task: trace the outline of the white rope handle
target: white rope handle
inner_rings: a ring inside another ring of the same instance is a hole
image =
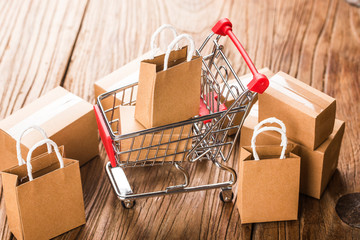
[[[40,146],[45,144],[49,144],[50,145],[54,148],[55,152],[60,164],[60,168],[63,168],[64,166],[63,158],[62,157],[59,151],[57,144],[53,141],[49,139],[45,139],[43,140],[42,140],[37,143],[29,150],[26,161],[27,169],[29,180],[30,181],[34,180],[33,179],[32,170],[31,159],[33,151]]]
[[[44,138],[44,139],[48,139],[48,137],[45,131],[40,127],[36,125],[34,125],[29,127],[22,132],[17,140],[16,144],[16,148],[18,161],[19,166],[25,164],[25,160],[22,158],[21,151],[21,140],[23,136],[31,130],[36,130],[40,132]],[[48,153],[51,153],[52,151],[50,144],[47,144]]]
[[[158,36],[163,30],[168,29],[173,33],[175,39],[178,35],[178,34],[176,30],[172,25],[168,24],[163,24],[165,25],[160,26],[153,34],[151,37],[150,43],[151,51],[151,59],[153,59],[158,49],[158,48],[155,43],[155,41]],[[179,48],[178,44],[177,43],[177,48]]]
[[[254,132],[256,131],[265,124],[268,123],[273,124],[271,123],[275,123],[279,125],[284,133],[286,134],[286,127],[284,123],[280,120],[274,117],[270,117],[270,118],[265,119],[259,123],[254,127]]]
[[[174,46],[181,40],[185,38],[186,39],[189,41],[190,49],[188,49],[187,58],[188,63],[192,58],[195,48],[195,44],[191,36],[187,34],[182,34],[178,36],[169,44],[169,45],[166,52],[164,60],[164,71],[167,70],[170,53]]]
[[[285,132],[281,129],[277,127],[264,127],[260,129],[259,128],[256,132],[254,129],[254,131],[251,142],[251,147],[253,151],[254,160],[260,160],[258,154],[256,150],[256,137],[261,133],[267,131],[275,131],[281,134],[281,142],[280,146],[282,146],[282,150],[280,155],[280,159],[285,159],[285,153],[287,146],[287,138]]]

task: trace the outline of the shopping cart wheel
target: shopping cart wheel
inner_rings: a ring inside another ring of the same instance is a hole
[[[228,203],[232,201],[234,197],[234,195],[232,191],[231,192],[231,188],[230,190],[221,190],[220,195],[219,193],[220,199],[221,201],[225,203]]]
[[[135,206],[136,202],[135,200],[123,200],[125,201],[121,201],[122,206],[126,209],[131,209]]]

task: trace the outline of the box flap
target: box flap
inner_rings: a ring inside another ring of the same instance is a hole
[[[87,113],[92,110],[92,105],[84,100],[61,87],[57,87],[46,94],[13,114],[0,122],[0,128],[7,132],[14,138],[18,138],[22,131],[26,128],[33,125],[38,125],[42,127],[50,137]],[[41,135],[35,131],[32,131],[23,138],[21,143],[30,148],[33,143],[42,139]]]
[[[17,195],[17,190],[18,176],[10,173],[4,172],[2,172],[2,178],[3,192],[5,203],[7,219],[7,221],[9,225],[10,230],[18,240],[23,238],[21,218],[20,216],[20,212]]]
[[[266,93],[271,94],[273,97],[278,98],[301,111],[313,117],[316,117],[333,102],[335,101],[335,99],[308,85],[282,72],[280,72],[270,78],[270,85]]]

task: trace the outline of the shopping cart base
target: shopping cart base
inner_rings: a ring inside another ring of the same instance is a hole
[[[122,202],[122,207],[129,209],[134,207],[135,203],[135,199],[161,196],[171,194],[175,194],[214,189],[219,188],[221,189],[220,196],[221,201],[225,203],[232,202],[234,195],[232,191],[232,185],[237,181],[233,179],[234,180],[227,182],[217,183],[197,186],[193,187],[188,187],[189,182],[188,175],[180,165],[174,164],[175,167],[180,171],[184,173],[185,179],[185,184],[168,187],[164,190],[159,191],[142,193],[134,194],[128,181],[124,171],[121,167],[112,167],[110,162],[108,162],[105,167],[106,171],[115,193]],[[236,178],[235,171],[232,176]]]
[[[133,192],[125,174],[125,173],[121,167],[111,167],[111,163],[109,161],[106,165],[106,171],[113,188],[117,196],[124,196],[132,194]],[[120,199],[123,200],[127,200],[125,199]]]

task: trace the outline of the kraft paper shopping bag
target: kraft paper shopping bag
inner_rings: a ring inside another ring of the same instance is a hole
[[[79,161],[63,158],[55,142],[48,139],[44,139],[37,143],[30,149],[26,159],[26,164],[8,169],[2,172],[2,176],[3,190],[9,227],[11,231],[17,239],[49,239],[64,233],[85,223],[85,219],[84,206],[79,165]],[[33,151],[37,148],[48,143],[55,150],[50,153],[45,153],[34,158],[32,158]],[[19,159],[20,163],[23,160]]]
[[[345,129],[345,122],[339,119],[335,119],[334,129],[331,135],[318,147],[314,150],[294,142],[293,143],[297,145],[299,149],[299,155],[301,159],[300,193],[319,199],[320,199],[337,168],[339,157],[342,141]],[[247,146],[251,144],[251,137],[253,133],[255,124],[258,124],[258,120],[257,116],[258,112],[257,105],[254,105],[245,122],[241,130],[240,146]],[[265,132],[257,138],[257,143],[260,145],[271,145],[279,142],[279,135],[272,132]]]
[[[239,211],[242,224],[247,223],[277,221],[296,220],[298,213],[299,183],[300,183],[300,157],[296,155],[297,147],[287,143],[286,129],[283,124],[281,129],[276,127],[261,127],[259,124],[254,131],[251,147],[242,147],[240,153],[239,176],[239,185],[237,205]],[[282,141],[280,147],[270,145],[256,146],[256,135],[266,131],[276,131],[282,135]]]
[[[141,123],[146,128],[150,128],[164,125],[189,119],[199,114],[201,69],[202,63],[201,57],[193,56],[195,46],[191,37],[185,33],[176,37],[169,46],[165,55],[161,55],[151,60],[146,60],[141,62],[137,97],[135,115],[135,119]],[[190,48],[184,47],[179,50],[171,51],[175,44],[183,38],[187,39],[190,44]]]
[[[150,41],[150,46],[151,50],[145,53],[128,63],[111,73],[102,78],[94,83],[95,98],[104,93],[108,92],[113,91],[120,88],[125,88],[125,89],[116,93],[115,99],[111,99],[109,98],[102,100],[102,105],[104,109],[112,108],[114,104],[117,105],[121,104],[126,105],[132,105],[136,101],[137,89],[138,89],[136,84],[138,83],[140,67],[140,61],[147,59],[152,59],[158,54],[166,52],[157,46],[156,41],[159,37],[160,33],[165,30],[169,30],[172,34],[175,39],[178,34],[175,28],[169,24],[164,24],[157,29],[153,34]],[[129,85],[136,85],[130,88]]]

